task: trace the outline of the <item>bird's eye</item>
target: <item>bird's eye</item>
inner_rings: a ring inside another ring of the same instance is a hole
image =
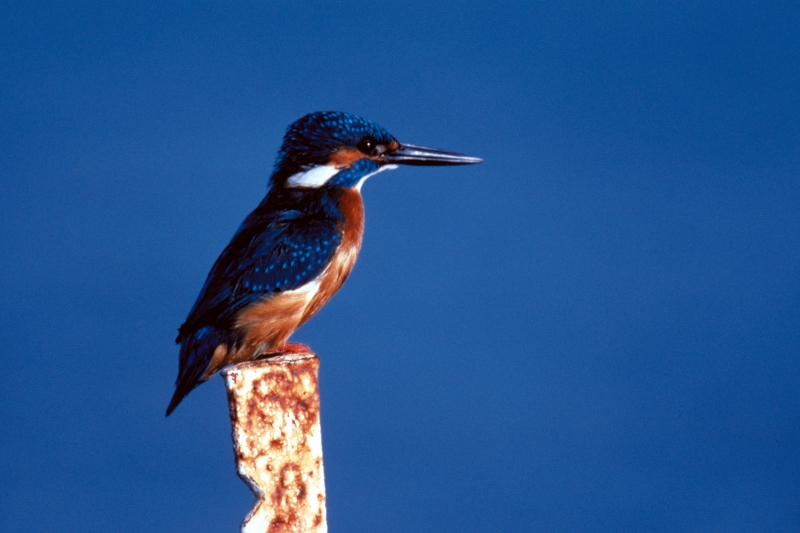
[[[359,142],[357,146],[358,150],[365,154],[365,155],[372,156],[378,155],[381,151],[381,145],[373,138],[369,137],[365,137]]]

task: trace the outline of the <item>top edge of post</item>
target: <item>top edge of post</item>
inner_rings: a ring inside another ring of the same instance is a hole
[[[235,371],[265,366],[282,365],[290,365],[302,363],[311,360],[318,359],[317,355],[308,351],[307,353],[292,353],[279,355],[272,357],[239,363],[225,367],[220,373],[224,376]]]

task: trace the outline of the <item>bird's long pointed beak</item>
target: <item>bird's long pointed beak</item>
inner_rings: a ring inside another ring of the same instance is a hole
[[[397,149],[383,155],[381,161],[387,164],[401,164],[419,166],[436,166],[451,165],[474,164],[484,162],[481,158],[473,157],[458,153],[406,144]]]

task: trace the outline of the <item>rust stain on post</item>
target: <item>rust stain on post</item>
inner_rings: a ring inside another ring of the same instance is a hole
[[[226,383],[233,431],[234,449],[238,474],[257,496],[255,505],[242,524],[242,533],[276,533],[327,532],[319,408],[318,375],[319,358],[312,354],[291,354],[264,360],[242,363],[226,369],[222,373]]]

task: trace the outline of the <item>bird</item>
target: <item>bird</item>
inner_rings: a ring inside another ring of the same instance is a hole
[[[483,159],[452,152],[400,143],[383,128],[373,122],[350,113],[329,111],[309,113],[289,126],[283,140],[265,197],[245,219],[213,265],[201,290],[185,321],[178,329],[179,366],[174,393],[166,411],[168,417],[189,393],[227,365],[284,354],[309,351],[306,345],[287,342],[292,333],[319,311],[340,288],[352,270],[361,246],[364,227],[364,209],[360,191],[366,179],[401,165],[432,166],[474,164]]]

